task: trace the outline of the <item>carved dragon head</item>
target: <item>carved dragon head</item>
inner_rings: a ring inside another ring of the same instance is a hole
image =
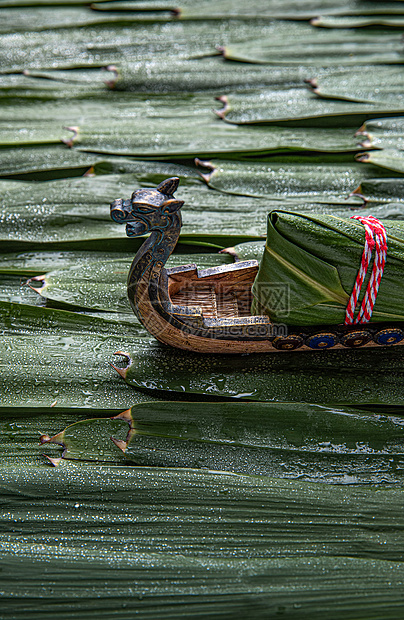
[[[168,228],[172,220],[172,216],[181,208],[184,202],[175,199],[173,195],[177,189],[179,184],[179,177],[173,177],[165,180],[154,189],[147,188],[136,190],[132,195],[131,199],[127,200],[117,199],[111,205],[111,216],[113,220],[119,223],[127,222],[126,230],[126,234],[131,237],[135,237],[143,235],[153,231],[163,231]]]

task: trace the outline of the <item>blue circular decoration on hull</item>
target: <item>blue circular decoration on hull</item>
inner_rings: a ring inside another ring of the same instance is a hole
[[[330,333],[321,333],[309,337],[306,342],[307,346],[313,349],[318,349],[318,350],[330,348],[337,344],[337,338],[334,334]]]
[[[404,339],[404,331],[400,329],[391,328],[389,329],[385,329],[380,331],[375,335],[374,339],[377,344],[381,345],[390,346],[398,343]]]

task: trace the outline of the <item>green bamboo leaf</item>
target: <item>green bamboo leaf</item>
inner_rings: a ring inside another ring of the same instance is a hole
[[[122,26],[143,23],[166,22],[170,20],[171,16],[169,12],[137,11],[135,10],[129,13],[115,12],[110,11],[106,12],[94,11],[87,7],[73,6],[69,7],[59,6],[56,11],[51,8],[34,6],[30,7],[23,6],[6,8],[1,3],[0,8],[1,12],[0,33],[4,34],[17,32],[32,31],[38,32],[59,29],[79,28],[95,26],[106,26],[115,24]]]
[[[29,181],[47,181],[61,178],[112,174],[121,175],[126,173],[134,175],[142,182],[153,182],[157,175],[175,174],[181,176],[183,185],[187,178],[194,178],[198,175],[188,167],[167,163],[150,163],[146,161],[140,163],[135,160],[122,157],[106,156],[83,152],[74,148],[69,148],[65,145],[28,146],[2,149],[2,159],[0,163],[0,177]],[[28,184],[19,184],[15,186],[29,188]]]
[[[1,77],[5,79],[10,78],[27,78],[34,82],[37,80],[45,80],[62,84],[71,89],[74,85],[89,86],[104,84],[109,75],[107,67],[88,67],[86,68],[64,69],[54,69],[50,68],[49,70],[31,69],[25,70],[23,74],[5,74]]]
[[[109,218],[109,203],[120,197],[129,197],[137,187],[152,187],[177,172],[181,175],[180,197],[185,201],[183,230],[179,243],[199,246],[199,253],[204,243],[209,252],[240,242],[255,239],[265,234],[265,220],[268,206],[264,200],[253,201],[241,232],[239,222],[240,215],[245,213],[245,199],[211,191],[200,181],[193,178],[196,173],[187,168],[173,165],[138,162],[132,166],[138,170],[137,174],[113,175],[58,180],[45,183],[33,183],[17,181],[0,180],[0,186],[2,195],[1,214],[3,223],[0,235],[3,251],[41,250],[52,249],[56,251],[77,250],[92,250],[108,252],[135,252],[142,241],[125,237],[124,227],[120,227]]]
[[[141,26],[129,25],[125,29],[118,25],[67,29],[49,30],[45,40],[42,32],[18,32],[11,35],[4,34],[0,36],[2,43],[0,54],[1,65],[3,73],[14,73],[26,70],[43,69],[93,68],[119,63],[123,55],[134,61],[151,61],[157,52],[173,57],[172,46],[177,38],[178,56],[187,58],[196,54],[215,53],[215,38],[205,24],[196,24],[187,29],[187,33],[179,41],[178,32],[178,24],[167,24],[163,34],[161,24],[153,24]],[[254,29],[250,33],[254,36]],[[94,13],[95,19],[98,13]]]
[[[88,6],[86,0],[1,0],[1,8],[26,7],[59,7],[60,5],[65,6],[82,6],[80,5]],[[103,2],[103,0],[98,1]]]
[[[362,28],[379,26],[385,28],[402,28],[404,25],[404,15],[371,15],[363,16],[359,15],[357,16],[322,16],[314,18],[310,22],[313,26],[332,29],[335,28]]]
[[[170,71],[170,65],[177,61],[217,54],[216,45],[226,45],[230,39],[241,41],[270,34],[274,29],[271,23],[263,24],[260,20],[238,21],[225,19],[220,24],[220,36],[209,20],[203,20],[180,24],[177,19],[168,20],[162,29],[161,23],[94,26],[64,29],[46,30],[46,38],[42,32],[16,32],[0,35],[0,62],[3,73],[14,73],[26,70],[51,70],[104,67],[111,64],[120,65],[123,59],[139,67],[139,72],[143,72],[142,65],[147,64],[150,72],[155,65],[160,65],[162,69],[153,68],[164,78],[164,72]],[[154,83],[143,75],[149,89],[162,93],[162,84]],[[290,74],[283,77],[278,71],[278,78],[282,82],[290,78]],[[59,9],[50,9],[51,14],[59,13]],[[90,12],[94,19],[98,19],[96,12]],[[58,19],[54,14],[50,19]],[[296,68],[292,71],[296,77]],[[103,14],[102,19],[109,19]]]
[[[0,177],[18,177],[21,175],[29,175],[26,179],[43,180],[73,176],[80,176],[86,174],[99,158],[96,155],[67,148],[65,144],[59,146],[55,145],[33,146],[26,146],[6,148],[2,148],[1,152],[0,169]],[[70,139],[71,132],[68,135]]]
[[[128,272],[134,255],[107,260],[100,255],[98,262],[95,256],[92,262],[74,264],[68,268],[50,272],[36,281],[31,281],[31,286],[37,289],[41,296],[47,299],[60,304],[95,310],[124,313],[132,315],[133,311],[128,301],[126,288]],[[172,256],[167,266],[174,266],[192,263],[196,263],[203,268],[222,265],[233,261],[228,254],[206,254],[178,255]]]
[[[366,152],[368,153],[362,153],[358,156],[356,158],[358,162],[362,162],[366,164],[372,164],[381,168],[391,170],[397,173],[404,173],[404,151],[400,150],[386,149],[385,150]]]
[[[350,129],[316,129],[272,127],[248,126],[235,128],[218,120],[211,112],[211,96],[196,95],[185,98],[174,95],[156,97],[136,96],[136,100],[125,92],[117,101],[112,97],[100,97],[84,110],[81,102],[61,104],[55,109],[54,103],[31,103],[19,108],[9,105],[3,107],[3,119],[0,125],[0,145],[7,146],[37,144],[41,142],[68,143],[81,150],[107,154],[154,158],[207,157],[224,154],[231,157],[263,154],[281,150],[338,151],[357,151],[358,147]],[[75,128],[70,133],[65,126]]]
[[[74,460],[98,460],[105,462],[118,458],[111,446],[116,444],[125,458],[141,466],[208,468],[215,470],[315,481],[362,483],[400,482],[402,465],[404,461],[404,429],[396,416],[382,416],[345,408],[337,410],[313,405],[282,403],[210,403],[158,402],[139,404],[112,420],[92,419],[77,422],[69,426],[52,438],[46,437],[42,441],[63,445],[63,458]],[[125,419],[130,423],[124,434]]]
[[[195,108],[181,111],[179,108],[175,116],[164,115],[165,109],[155,106],[156,116],[149,118],[144,117],[140,125],[138,119],[133,122],[112,118],[107,129],[96,119],[84,121],[75,147],[82,151],[95,151],[99,153],[161,159],[188,157],[218,157],[222,156],[232,158],[271,154],[280,151],[355,152],[359,150],[357,142],[353,137],[350,129],[327,128],[310,130],[303,128],[274,127],[266,128],[259,126],[237,126],[236,132],[234,127],[226,123],[218,122],[210,112],[201,111],[197,117]]]
[[[327,99],[321,98],[302,88],[266,89],[254,90],[242,93],[234,92],[221,98],[224,104],[223,108],[216,113],[230,123],[238,124],[271,123],[305,121],[318,126],[320,118],[325,125],[340,127],[359,124],[371,116],[386,116],[392,113],[400,113],[404,107],[403,103],[388,100],[382,103],[362,103]],[[313,77],[306,74],[306,78]]]
[[[357,135],[362,142],[363,148],[378,148],[398,150],[404,150],[404,117],[394,117],[396,118],[375,119],[369,120],[358,130]]]
[[[303,210],[306,203],[321,203],[334,204],[334,208],[358,204],[357,200],[354,195],[347,200],[350,194],[364,179],[371,178],[375,173],[371,166],[366,167],[346,158],[328,157],[319,157],[299,155],[293,155],[286,158],[279,156],[266,159],[249,161],[237,161],[215,160],[205,166],[210,172],[201,175],[210,187],[223,192],[228,192],[247,196],[275,198],[289,200],[300,198]],[[377,177],[383,177],[379,170]],[[385,172],[386,178],[390,175]]]
[[[29,244],[33,247],[46,243],[73,242],[80,240],[94,241],[111,237],[120,237],[119,230],[109,220],[109,203],[122,191],[117,178],[100,177],[100,178],[73,179],[57,181],[47,184],[22,183],[18,181],[1,181],[2,193],[2,211],[4,224],[2,232],[3,249],[17,250]],[[86,249],[86,245],[82,243],[80,249]],[[128,249],[122,246],[121,250]]]
[[[199,615],[265,618],[283,613],[317,620],[321,618],[360,620],[398,618],[403,604],[403,542],[402,489],[393,484],[389,487],[325,485],[204,471],[65,464],[57,468],[14,465],[1,470],[1,496],[6,510],[2,511],[0,540],[4,573],[2,580],[2,610],[9,615],[23,615],[33,620],[49,614],[67,618],[65,611],[97,617],[114,615],[118,620],[125,619],[138,611],[156,619],[162,617],[191,618],[197,606]],[[91,581],[82,578],[91,572]]]
[[[238,261],[251,260],[255,260],[260,261],[262,257],[265,247],[265,241],[256,241],[252,242],[248,242],[234,245],[236,246],[224,249],[224,252],[228,252]]]
[[[108,75],[113,75],[103,70],[94,70],[88,69],[85,71],[71,70],[69,75],[65,72],[55,72],[44,73],[26,71],[25,74],[6,74],[0,75],[0,98],[5,106],[17,101],[20,105],[22,100],[46,101],[65,98],[68,90],[70,100],[105,96]],[[62,126],[55,125],[54,131],[59,130],[58,136],[59,140],[66,132],[65,130],[61,132]],[[24,124],[33,125],[26,117]],[[71,138],[68,132],[66,138]],[[49,127],[49,120],[45,125]]]
[[[363,196],[366,202],[371,205],[374,203],[385,203],[384,205],[376,206],[372,206],[365,210],[367,215],[371,215],[370,211],[379,213],[374,216],[383,219],[402,219],[401,214],[401,207],[400,202],[403,202],[404,192],[404,180],[401,176],[396,178],[368,179],[362,181],[360,185],[355,191],[358,195]]]
[[[176,93],[185,91],[190,93],[207,91],[215,95],[221,95],[224,88],[229,89],[237,88],[240,92],[262,87],[277,89],[291,84],[295,86],[300,85],[307,76],[307,67],[303,65],[289,66],[277,66],[269,72],[266,66],[245,65],[226,62],[220,57],[211,53],[209,57],[201,57],[199,53],[196,58],[186,58],[166,56],[158,59],[151,57],[141,62],[126,56],[116,61],[117,68],[115,80],[111,81],[111,87],[117,91],[139,92],[160,94],[165,93]]]
[[[321,97],[333,99],[338,99],[363,103],[372,103],[381,105],[390,104],[400,108],[404,101],[403,91],[404,83],[404,79],[401,67],[388,66],[378,67],[373,65],[368,67],[363,67],[360,72],[355,69],[338,73],[326,75],[312,81],[312,87],[315,94]]]
[[[17,407],[25,409],[48,408],[73,410],[91,408],[117,413],[137,401],[146,399],[143,395],[126,387],[108,366],[108,360],[123,345],[148,348],[149,335],[133,320],[127,315],[118,322],[69,312],[38,307],[19,303],[15,304],[0,302],[2,339],[0,391],[2,395],[1,408]]]
[[[120,464],[125,463],[125,456],[117,447],[110,437],[114,437],[115,441],[125,441],[128,434],[128,424],[121,419],[96,418],[89,420],[83,420],[69,425],[62,431],[51,437],[47,434],[41,435],[40,439],[41,445],[56,444],[60,447],[63,447],[62,458],[69,460],[87,461],[97,461],[103,463],[111,463]],[[50,453],[47,449],[47,457],[59,459],[60,457],[59,453]]]
[[[79,251],[34,251],[30,252],[0,254],[0,275],[7,277],[19,277],[20,284],[22,277],[32,277],[42,275],[48,272],[62,270],[65,276],[74,268],[88,268],[90,264],[119,260],[128,267],[135,254],[115,252],[106,260],[105,252]],[[222,264],[226,262],[231,262],[231,258],[218,254],[214,246],[198,244],[196,240],[194,245],[181,243],[176,247],[174,255],[169,260],[169,264],[185,264],[196,260],[206,265]],[[195,256],[195,253],[205,250],[203,254]],[[138,246],[134,246],[134,251],[137,251]],[[139,247],[143,241],[139,240]]]
[[[96,263],[100,264],[105,258],[105,252],[77,251],[35,251],[29,252],[0,254],[0,273],[4,276],[9,276],[32,277],[41,275],[51,271],[68,270],[78,265],[82,268],[86,268],[89,264]],[[131,258],[131,254],[115,252],[110,258],[123,260]]]
[[[133,348],[126,354],[120,370],[127,383],[135,388],[171,391],[181,393],[203,394],[216,397],[227,397],[259,401],[306,402],[325,404],[356,406],[366,404],[403,405],[404,355],[400,347],[393,349],[378,349],[377,354],[371,349],[334,351],[277,353],[245,356],[211,355],[199,355],[160,346],[156,344],[150,344],[148,351]]]
[[[0,300],[12,304],[25,304],[35,306],[44,306],[46,301],[38,297],[35,292],[26,285],[26,280],[23,280],[20,276],[16,276],[11,274],[2,274],[0,277]]]
[[[340,15],[377,14],[381,12],[389,14],[400,14],[404,11],[394,2],[373,2],[360,3],[341,0],[337,2],[330,0],[322,0],[306,6],[295,0],[288,0],[281,2],[277,0],[270,0],[264,5],[257,0],[247,5],[240,0],[220,0],[215,2],[211,0],[203,0],[196,5],[190,0],[181,0],[177,3],[170,0],[120,0],[112,2],[104,2],[96,3],[95,7],[100,10],[120,10],[125,11],[136,10],[178,10],[177,18],[186,20],[197,19],[261,19],[266,18],[307,20],[320,14],[325,15]],[[29,1],[27,0],[13,0],[17,1]]]
[[[76,304],[70,303],[68,293],[65,299],[60,295],[55,295],[56,299],[47,299],[39,295],[37,290],[28,286],[29,282],[21,277],[5,273],[0,276],[0,301],[5,302],[10,305],[22,304],[26,306],[57,308],[74,312],[78,312],[108,321],[111,328],[113,323],[119,324],[123,321],[138,324],[136,319],[132,312],[126,306],[126,282],[123,282],[120,288],[116,287],[116,298],[109,294],[110,304],[112,309],[108,311],[108,303],[101,299],[101,295],[96,296],[97,286],[96,284],[94,294],[86,296],[82,294],[81,303],[89,302],[88,298],[93,299],[105,308],[100,311],[99,309]],[[122,312],[117,312],[115,309],[121,301],[123,314],[126,310],[126,316],[122,316]],[[42,282],[33,280],[32,286],[39,287]],[[99,263],[103,261],[103,257],[100,253],[99,258]],[[76,271],[79,265],[76,262]]]
[[[153,158],[184,157],[205,157],[225,155],[232,157],[255,155],[285,150],[301,150],[339,152],[357,151],[358,147],[350,129],[323,129],[309,130],[302,128],[273,127],[267,128],[256,126],[235,128],[226,123],[222,123],[211,113],[211,98],[199,96],[189,97],[181,103],[177,97],[164,96],[153,101],[137,98],[137,110],[127,117],[127,97],[123,96],[119,104],[108,101],[98,103],[86,114],[81,116],[79,133],[75,145],[81,150],[87,150],[108,154]],[[109,119],[108,124],[100,120],[107,115]]]
[[[1,235],[3,241],[30,241],[34,243],[75,240],[82,238],[92,239],[123,236],[116,225],[110,220],[109,203],[122,194],[130,196],[137,185],[152,186],[156,179],[169,176],[174,171],[182,173],[183,179],[197,175],[183,166],[176,166],[169,164],[143,163],[133,164],[133,174],[123,177],[119,175],[107,175],[95,177],[64,179],[42,184],[7,180],[0,181],[2,192],[2,212],[4,224]]]
[[[0,129],[0,146],[12,147],[22,145],[49,145],[60,144],[63,140],[67,141],[70,140],[71,134],[66,128],[52,127],[44,123],[39,127],[37,122],[30,120],[25,121],[23,128],[20,123],[12,125],[5,114],[4,122],[2,118]],[[25,113],[29,112],[26,108]]]
[[[28,467],[42,465],[44,449],[40,441],[41,436],[47,433],[54,435],[64,426],[83,419],[88,416],[91,411],[93,415],[99,415],[96,409],[92,410],[86,409],[85,413],[66,411],[56,408],[51,409],[38,407],[34,410],[10,408],[9,410],[3,407],[0,416],[0,429],[2,438],[1,467],[12,466],[18,463],[19,467],[23,466]],[[59,457],[60,447],[50,444],[47,450],[50,457]],[[117,454],[116,462],[122,462],[122,458]],[[118,430],[116,435],[120,437]],[[125,429],[127,435],[127,424]],[[125,439],[125,432],[122,437]]]
[[[372,65],[394,63],[402,63],[403,58],[401,41],[397,35],[362,31],[356,32],[351,30],[330,32],[312,28],[309,24],[283,22],[274,26],[276,35],[272,38],[258,38],[242,42],[232,41],[223,51],[225,58],[243,62],[276,65],[306,65],[311,68],[317,65],[321,67],[333,65],[342,66]],[[293,46],[289,45],[293,39]],[[283,39],[279,39],[283,33]]]

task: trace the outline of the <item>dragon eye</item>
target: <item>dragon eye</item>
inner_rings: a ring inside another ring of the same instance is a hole
[[[133,205],[135,206],[135,210],[141,213],[145,213],[146,214],[151,213],[155,210],[151,207],[149,207],[145,205]]]

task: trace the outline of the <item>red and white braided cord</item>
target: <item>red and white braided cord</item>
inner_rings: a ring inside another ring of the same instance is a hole
[[[360,266],[352,292],[346,309],[345,324],[366,323],[370,320],[376,300],[381,280],[384,270],[387,253],[387,235],[383,224],[377,219],[372,216],[364,217],[353,215],[351,219],[356,219],[362,223],[365,229],[365,243]],[[356,318],[354,320],[354,313],[361,290],[364,281],[370,264],[373,250],[375,251],[372,272],[359,310]]]

